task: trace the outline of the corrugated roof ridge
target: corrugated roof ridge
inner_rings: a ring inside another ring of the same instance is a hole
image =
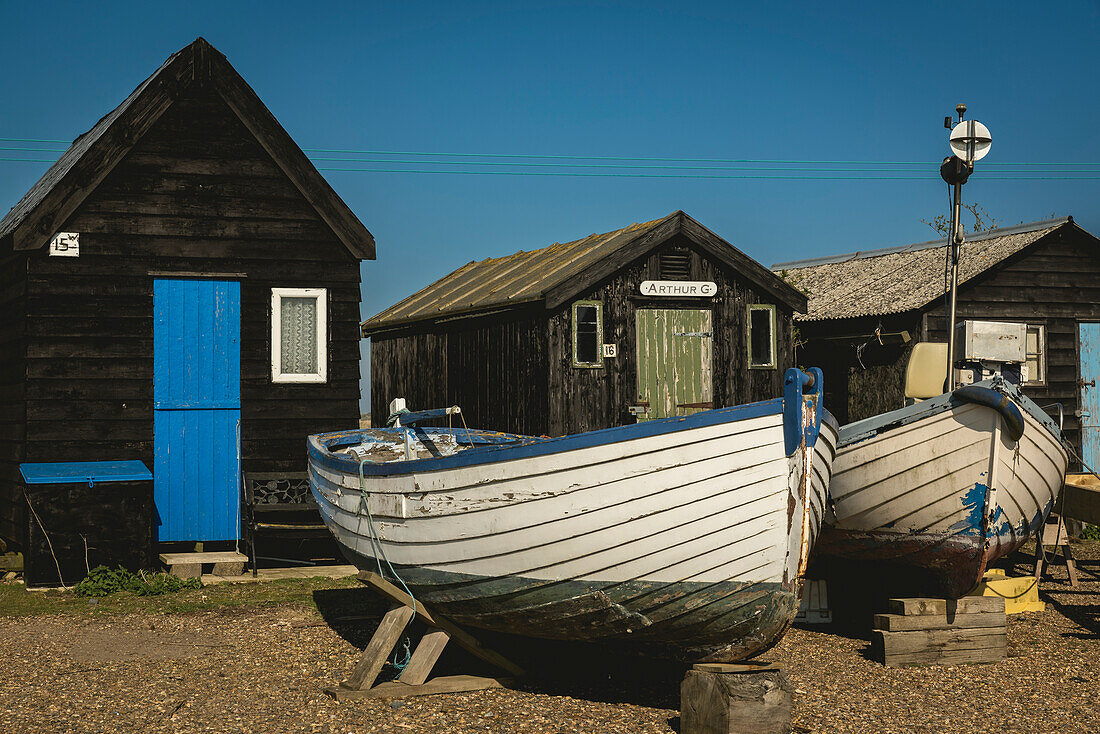
[[[866,259],[895,253],[908,252],[947,246],[947,238],[938,239],[898,246],[892,246],[799,260],[776,263],[769,267],[772,271],[798,269],[820,265],[841,263],[857,259]],[[979,242],[1011,235],[1032,232],[1059,226],[1072,221],[1072,216],[1066,216],[989,230],[967,236],[966,243]]]

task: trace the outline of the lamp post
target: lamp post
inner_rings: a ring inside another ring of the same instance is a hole
[[[955,330],[956,322],[959,249],[964,240],[961,224],[961,189],[974,169],[974,161],[981,159],[987,154],[991,145],[991,138],[987,127],[975,120],[963,121],[967,106],[960,104],[956,107],[958,122],[952,128],[951,117],[945,117],[945,127],[951,129],[949,144],[954,154],[943,161],[940,170],[941,176],[953,189],[949,248],[950,280],[948,314],[948,372],[944,392],[954,391],[956,385],[954,366],[955,360]]]

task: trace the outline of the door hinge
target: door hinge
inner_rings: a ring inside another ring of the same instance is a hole
[[[1078,387],[1083,390],[1086,387],[1090,387],[1095,388],[1096,386],[1095,382],[1095,378],[1087,382],[1085,382],[1083,378],[1078,380]]]

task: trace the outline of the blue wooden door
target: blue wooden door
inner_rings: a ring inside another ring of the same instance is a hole
[[[162,279],[154,281],[154,496],[159,519],[158,538],[162,541],[207,541],[236,539],[239,535],[240,485],[239,433],[240,413],[240,282]]]
[[[1082,454],[1085,463],[1094,469],[1100,470],[1100,323],[1082,323],[1078,324],[1080,371],[1080,415]]]

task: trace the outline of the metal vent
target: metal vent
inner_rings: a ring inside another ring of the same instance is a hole
[[[690,252],[686,251],[673,251],[662,253],[659,258],[660,280],[690,280]]]

